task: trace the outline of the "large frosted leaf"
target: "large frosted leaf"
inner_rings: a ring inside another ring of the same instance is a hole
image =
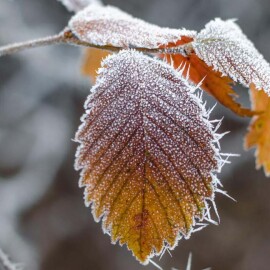
[[[198,220],[203,220],[209,213],[206,200],[213,201],[216,184],[214,173],[220,169],[218,150],[214,146],[217,137],[212,130],[205,111],[198,98],[192,93],[191,88],[183,78],[169,65],[134,51],[123,51],[105,59],[95,86],[85,104],[86,113],[82,119],[83,123],[76,134],[76,139],[80,144],[77,153],[76,168],[81,170],[80,186],[85,187],[85,201],[87,205],[91,205],[96,222],[102,219],[104,231],[110,233],[113,243],[119,240],[120,244],[126,244],[141,263],[147,263],[149,258],[161,252],[165,246],[172,250],[182,236],[188,238]]]
[[[95,5],[91,5],[74,16],[69,23],[69,26],[73,33],[82,41],[97,45],[112,45],[118,47],[123,47],[127,48],[132,47],[156,48],[160,45],[164,45],[170,42],[175,42],[179,40],[184,36],[192,37],[197,33],[193,31],[181,30],[162,28],[139,19],[137,19],[115,7],[109,6],[103,7]]]
[[[263,57],[254,46],[251,41],[249,41],[237,24],[232,20],[223,21],[220,19],[216,19],[209,22],[201,32],[197,36],[193,44],[194,49],[197,55],[210,66],[212,66],[215,70],[220,72],[225,76],[230,76],[234,81],[238,81],[245,86],[248,87],[253,83],[258,90],[263,89],[270,95],[270,67]]]

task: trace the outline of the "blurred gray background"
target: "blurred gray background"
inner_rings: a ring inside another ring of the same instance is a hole
[[[72,141],[83,111],[83,103],[90,90],[89,80],[80,75],[80,66],[82,52],[79,48],[60,45],[32,50],[14,55],[0,58],[0,247],[16,261],[24,264],[26,270],[117,270],[156,269],[151,265],[141,266],[125,248],[111,245],[109,237],[103,234],[100,224],[95,223],[89,209],[85,208],[82,195],[84,190],[78,188],[79,173],[73,170],[74,156],[77,144]],[[249,120],[237,117],[218,104],[212,115],[213,119],[225,116],[220,132],[231,130],[221,142],[223,152],[230,152],[242,154],[240,158],[231,158],[232,164],[225,166],[219,177],[230,195],[236,199],[237,204],[218,193],[216,201],[221,219],[220,226],[209,225],[206,229],[192,235],[190,240],[182,240],[172,254],[172,258],[167,252],[161,260],[154,260],[167,270],[172,268],[184,269],[190,251],[193,255],[193,270],[199,270],[210,266],[216,270],[270,270],[270,180],[265,177],[262,171],[255,171],[254,151],[245,152],[242,147],[243,139]],[[210,20],[216,17],[227,18],[238,18],[239,25],[269,61],[270,57],[270,0],[264,0],[123,0],[106,0],[106,4],[115,5],[139,17],[162,26],[199,30]],[[64,28],[71,16],[61,4],[55,0],[0,0],[0,45],[55,34]],[[247,89],[238,88],[243,104],[249,105]],[[209,107],[215,103],[212,99],[204,95]]]

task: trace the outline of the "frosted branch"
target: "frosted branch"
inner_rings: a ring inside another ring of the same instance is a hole
[[[108,45],[98,45],[89,43],[81,40],[74,36],[70,30],[65,30],[59,34],[52,36],[42,38],[18,43],[11,44],[4,46],[0,47],[0,56],[8,55],[19,52],[29,49],[46,46],[60,44],[65,44],[81,46],[86,47],[91,47],[99,49],[108,50],[108,51],[117,52],[123,49],[127,49],[131,48],[137,51],[146,53],[161,54],[167,53],[165,54],[180,54],[185,56],[190,53],[192,47],[191,43],[187,43],[183,45],[172,48],[156,48],[130,47],[129,48],[125,47],[119,47]]]
[[[43,38],[32,40],[24,42],[17,43],[11,44],[4,46],[0,47],[0,57],[4,55],[7,55],[22,51],[28,49],[39,47],[56,44],[63,43],[64,39],[64,37],[62,33],[60,33],[60,34]]]

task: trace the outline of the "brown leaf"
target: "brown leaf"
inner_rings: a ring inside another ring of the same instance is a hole
[[[76,169],[82,169],[80,182],[80,186],[85,187],[85,201],[87,205],[92,205],[92,210],[96,221],[103,220],[103,230],[111,235],[113,243],[118,241],[121,245],[126,244],[140,262],[145,263],[153,256],[161,253],[165,246],[170,249],[174,248],[181,236],[188,238],[199,220],[206,219],[209,212],[206,200],[213,201],[216,188],[215,172],[219,171],[220,167],[218,150],[214,145],[217,139],[207,118],[207,114],[200,101],[191,91],[191,87],[180,76],[176,71],[164,62],[153,59],[134,51],[122,51],[105,59],[95,86],[85,104],[86,113],[83,118],[83,123],[76,135],[76,140],[81,144],[77,152]]]
[[[97,74],[97,72],[101,65],[101,61],[110,54],[108,51],[94,48],[87,48],[84,53],[82,68],[82,74],[83,74],[90,77],[92,82],[95,82]]]
[[[252,105],[253,109],[264,112],[259,115],[254,117],[253,118],[249,127],[248,133],[245,139],[245,147],[248,149],[252,147],[256,147],[256,164],[257,169],[261,168],[263,165],[266,176],[270,176],[270,97],[263,91],[257,91],[254,85],[251,85],[251,97]]]

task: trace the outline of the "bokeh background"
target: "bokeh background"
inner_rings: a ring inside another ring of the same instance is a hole
[[[125,248],[111,245],[109,237],[103,234],[100,224],[95,223],[89,209],[85,208],[83,200],[83,190],[78,188],[79,173],[73,170],[74,155],[77,145],[72,141],[83,111],[83,103],[90,90],[89,79],[80,75],[80,64],[83,52],[80,48],[60,45],[36,49],[0,58],[0,246],[13,260],[24,264],[26,270],[125,270],[156,269],[151,265],[143,266],[138,263]],[[198,270],[208,267],[219,270],[270,270],[270,180],[265,177],[263,171],[255,171],[254,151],[244,152],[243,147],[243,139],[249,119],[238,118],[218,104],[212,115],[213,119],[225,116],[220,132],[232,131],[221,140],[222,151],[242,154],[240,158],[231,158],[232,164],[225,166],[219,177],[228,193],[238,201],[237,203],[218,193],[216,201],[221,219],[220,226],[210,225],[202,231],[193,234],[189,240],[181,240],[178,247],[172,253],[172,257],[167,253],[159,260],[154,260],[166,270],[173,268],[184,269],[190,251],[193,255],[193,270]],[[270,0],[114,0],[105,0],[105,3],[115,5],[139,17],[162,26],[199,30],[210,20],[216,17],[226,18],[237,18],[239,24],[269,62],[270,58]],[[71,15],[57,0],[0,0],[0,45],[55,34],[64,28]],[[238,88],[243,103],[248,105],[249,99],[246,89]],[[210,107],[216,102],[204,95]]]

